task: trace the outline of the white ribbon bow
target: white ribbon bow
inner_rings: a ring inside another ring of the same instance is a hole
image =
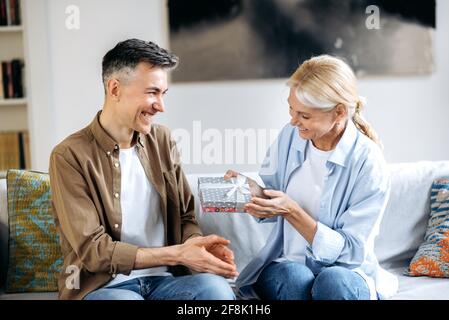
[[[229,198],[233,196],[237,191],[242,194],[251,194],[249,187],[250,186],[246,183],[247,179],[246,177],[242,175],[238,175],[237,177],[231,178],[231,181],[233,185],[232,189],[225,194]]]

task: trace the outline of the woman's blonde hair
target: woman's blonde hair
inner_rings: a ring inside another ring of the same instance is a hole
[[[377,134],[363,117],[361,112],[366,103],[365,99],[358,95],[356,76],[350,67],[341,59],[327,55],[319,55],[303,62],[290,78],[287,83],[290,88],[296,89],[296,96],[301,103],[312,108],[331,110],[341,103],[347,108],[349,117],[351,118],[358,130],[382,147],[382,143],[379,139]]]

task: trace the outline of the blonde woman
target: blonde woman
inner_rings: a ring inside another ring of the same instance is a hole
[[[291,122],[285,126],[269,151],[259,173],[267,188],[264,193],[271,199],[254,198],[245,208],[248,213],[264,222],[276,223],[266,245],[241,273],[236,282],[240,295],[246,298],[303,300],[308,299],[386,299],[397,291],[397,279],[379,266],[374,251],[374,241],[389,196],[390,181],[377,135],[361,115],[364,102],[357,92],[356,78],[350,67],[340,59],[327,55],[323,55],[306,60],[289,79],[290,93],[288,99]],[[226,177],[235,176],[236,172],[229,170]]]

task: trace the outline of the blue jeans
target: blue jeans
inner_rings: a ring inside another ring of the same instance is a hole
[[[84,300],[234,300],[235,296],[229,284],[223,277],[206,273],[178,277],[168,276],[151,276],[132,279],[110,287],[104,287],[91,292],[84,297]]]
[[[276,300],[370,300],[370,291],[366,281],[359,274],[346,268],[337,266],[328,267],[322,270],[316,277],[309,268],[301,263],[287,261],[285,262],[272,262],[263,270],[253,288],[261,299]]]

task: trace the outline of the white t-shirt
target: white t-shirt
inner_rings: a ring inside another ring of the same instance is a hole
[[[308,142],[305,159],[301,167],[297,168],[290,177],[286,190],[286,194],[295,201],[311,216],[316,220],[320,207],[320,200],[324,182],[324,178],[327,173],[326,163],[333,150],[329,151],[323,151],[316,148],[311,141]],[[286,220],[284,220],[284,240],[283,255],[277,261],[291,260],[305,263],[305,255],[307,242],[297,230]]]
[[[120,153],[119,158],[121,170],[121,204],[122,218],[121,241],[141,247],[160,247],[165,246],[165,233],[163,219],[160,204],[160,196],[146,175],[142,165],[138,157],[135,147],[127,149],[120,149]],[[167,267],[163,266],[144,269],[134,270],[128,276],[121,274],[117,274],[106,286],[114,285],[137,277],[150,276],[171,275],[167,271]]]

